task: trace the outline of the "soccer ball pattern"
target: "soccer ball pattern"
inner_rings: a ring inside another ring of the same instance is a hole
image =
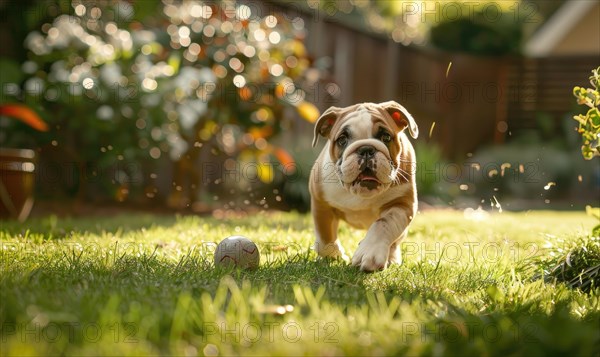
[[[260,255],[257,245],[249,239],[243,236],[231,236],[223,240],[217,245],[214,256],[215,266],[234,267],[242,269],[254,269],[258,267]]]

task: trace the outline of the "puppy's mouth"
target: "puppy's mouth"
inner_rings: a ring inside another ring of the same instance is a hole
[[[381,184],[380,180],[376,177],[376,173],[370,168],[365,168],[357,177],[353,184],[354,185],[359,185],[368,189],[373,190],[377,188]]]

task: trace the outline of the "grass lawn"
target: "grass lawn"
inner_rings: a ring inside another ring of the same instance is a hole
[[[531,279],[539,272],[534,258],[589,234],[598,220],[583,213],[548,212],[496,213],[475,221],[456,211],[427,211],[418,215],[402,245],[404,264],[368,275],[344,263],[318,260],[310,248],[313,238],[310,216],[284,213],[267,213],[239,219],[225,220],[192,216],[123,215],[111,218],[63,219],[52,217],[31,220],[25,225],[3,222],[0,231],[1,249],[0,306],[1,355],[212,355],[304,355],[505,355],[598,355],[600,351],[600,288],[587,294],[560,284]],[[217,241],[234,234],[246,235],[259,245],[262,265],[255,271],[215,269],[211,258]],[[364,233],[342,225],[340,234],[343,246],[351,253]]]

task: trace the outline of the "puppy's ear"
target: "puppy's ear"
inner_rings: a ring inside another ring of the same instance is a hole
[[[410,133],[412,137],[416,139],[419,133],[418,127],[413,117],[403,106],[398,103],[394,101],[390,101],[379,104],[384,108],[392,118],[399,127],[401,131],[408,127]]]
[[[318,119],[315,125],[314,130],[314,135],[312,145],[313,147],[316,146],[318,140],[318,136],[328,137],[329,134],[334,124],[339,117],[340,112],[341,108],[336,107],[332,106],[325,111]]]

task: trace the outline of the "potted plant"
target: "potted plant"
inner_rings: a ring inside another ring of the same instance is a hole
[[[35,152],[29,149],[11,148],[0,147],[0,219],[12,218],[23,222],[29,215],[33,206],[33,196],[35,180]],[[10,117],[18,119],[25,123],[33,129],[41,131],[47,131],[48,127],[35,112],[25,105],[17,104],[5,104],[0,106],[0,116],[5,117]]]

